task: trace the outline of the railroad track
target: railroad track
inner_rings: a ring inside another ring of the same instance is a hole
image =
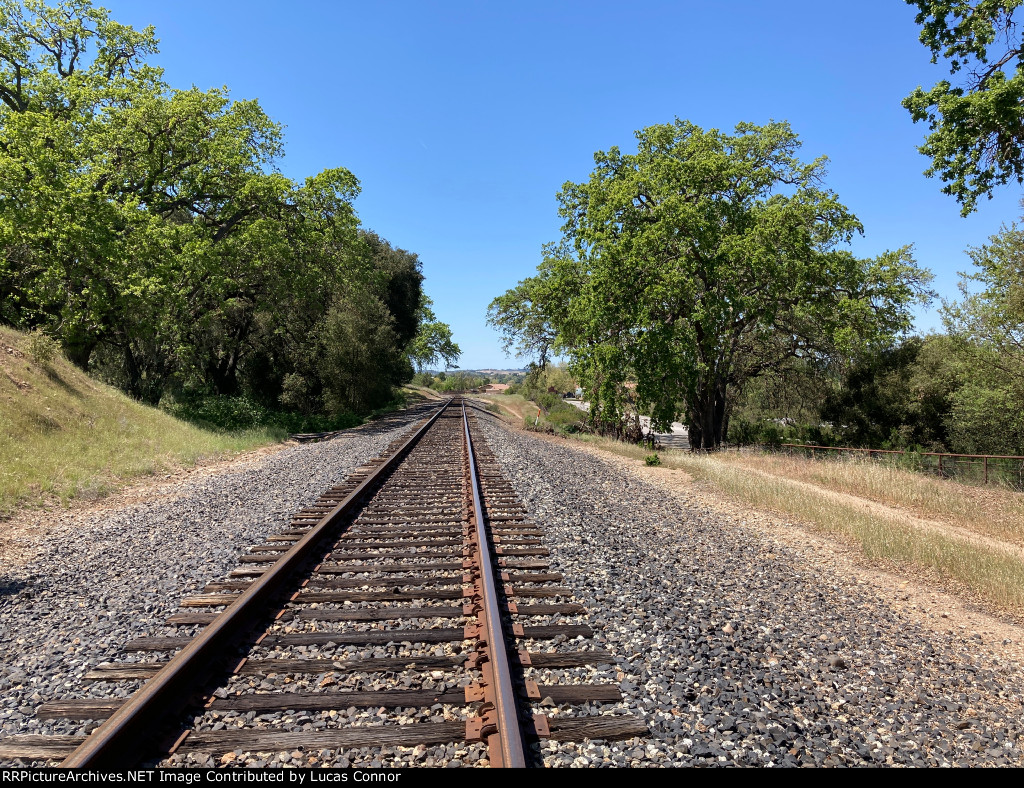
[[[466,742],[480,763],[509,767],[541,765],[537,740],[625,739],[648,733],[642,720],[604,705],[622,701],[618,685],[587,681],[587,667],[612,662],[611,654],[585,644],[593,633],[560,574],[551,570],[542,527],[533,523],[475,427],[476,413],[460,401],[449,401],[406,438],[293,516],[290,526],[240,558],[238,568],[181,603],[181,611],[167,619],[165,632],[125,643],[121,660],[97,665],[85,678],[97,682],[142,682],[130,699],[85,698],[45,703],[36,711],[39,718],[102,721],[87,737],[26,735],[0,738],[0,758],[83,767],[129,768],[140,763],[159,763],[171,754],[204,753],[234,759],[226,753],[293,753],[296,765],[317,765],[319,752]]]

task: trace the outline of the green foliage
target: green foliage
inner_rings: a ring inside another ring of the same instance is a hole
[[[918,362],[936,361],[935,357],[948,342],[942,337],[917,338],[913,336],[897,346],[864,355],[849,368],[841,388],[827,397],[821,409],[822,419],[832,423],[845,446],[904,449],[913,446],[922,446],[931,451],[946,451],[949,443],[945,427],[950,406],[949,391],[933,384],[936,369],[925,370]],[[926,345],[931,345],[931,353],[921,357]]]
[[[1024,455],[1024,232],[1016,225],[1004,229],[983,246],[969,251],[976,270],[961,283],[962,298],[959,302],[945,305],[943,315],[950,338],[950,349],[955,364],[950,376],[955,380],[949,422],[950,440],[959,452]]]
[[[558,300],[550,288],[556,286],[552,277],[538,276],[521,282],[514,288],[493,300],[488,306],[487,323],[497,329],[501,338],[502,346],[506,354],[514,349],[517,357],[536,358],[536,365],[542,369],[546,367],[557,344],[558,334],[551,311],[551,305]]]
[[[547,410],[546,417],[547,421],[555,427],[557,431],[567,433],[583,432],[586,419],[585,414],[577,408],[560,401]]]
[[[561,244],[549,246],[537,274],[492,303],[491,320],[523,347],[535,347],[555,330],[551,344],[570,355],[572,372],[581,382],[591,404],[590,418],[597,427],[621,432],[636,413],[649,412],[657,429],[679,419],[687,424],[694,448],[715,448],[722,442],[732,395],[748,381],[780,367],[793,358],[827,358],[865,345],[883,344],[910,326],[910,303],[927,295],[928,274],[915,266],[908,247],[863,261],[840,247],[861,229],[858,220],[822,184],[826,160],[803,163],[795,157],[800,142],[786,123],[740,124],[731,136],[679,120],[637,131],[638,153],[628,156],[616,148],[595,154],[596,167],[587,183],[566,183],[559,197],[564,226]]]
[[[769,375],[760,376],[747,381],[742,390],[736,393],[729,411],[729,432],[731,436],[733,423],[739,419],[754,423],[767,419],[779,420],[788,424],[811,424],[820,421],[821,408],[826,398],[841,385],[841,372],[835,359],[828,359],[826,363],[816,363],[813,359],[796,358],[783,363]]]
[[[39,328],[29,334],[28,350],[29,356],[35,361],[43,366],[47,366],[60,356],[60,348],[57,342]]]
[[[427,367],[432,367],[443,361],[447,370],[456,364],[461,353],[459,346],[453,340],[453,336],[449,326],[438,321],[432,309],[432,301],[425,297],[419,313],[419,328],[411,343],[409,352],[412,363],[421,372]]]
[[[359,425],[363,419],[351,413],[341,413],[330,417],[270,409],[250,397],[242,396],[234,397],[209,395],[187,397],[179,401],[168,399],[161,403],[161,408],[176,417],[205,428],[210,428],[225,432],[235,432],[263,428],[278,428],[291,433],[319,432],[343,429]]]
[[[938,175],[945,184],[943,192],[954,196],[961,204],[964,216],[975,209],[979,196],[990,195],[993,188],[1012,180],[1024,183],[1024,127],[1021,123],[1021,105],[1024,101],[1024,48],[1013,16],[1021,0],[906,0],[919,9],[915,21],[922,26],[921,41],[931,50],[933,64],[941,57],[949,61],[950,74],[961,78],[959,85],[943,79],[927,91],[919,87],[902,101],[915,121],[928,122],[930,134],[919,150],[933,160],[925,175]]]
[[[661,466],[662,462],[660,456],[656,453],[648,455],[644,456],[644,462],[646,466],[651,467]]]
[[[158,52],[153,28],[138,31],[114,21],[87,0],[65,0],[52,8],[36,1],[0,0],[0,290],[0,321],[26,330],[41,329],[58,341],[69,360],[140,399],[155,403],[171,391],[245,395],[273,409],[280,404],[307,414],[373,410],[392,397],[391,387],[412,376],[408,357],[426,330],[436,353],[458,352],[445,325],[434,320],[423,292],[419,258],[360,228],[352,203],[361,189],[355,175],[343,168],[328,169],[297,183],[279,173],[283,129],[253,100],[233,100],[226,89],[174,89],[146,59]]]
[[[545,391],[538,394],[532,399],[542,408],[543,411],[548,412],[560,404],[560,400],[559,395]]]
[[[486,379],[480,376],[474,375],[465,371],[457,371],[451,374],[439,373],[433,386],[436,390],[444,392],[453,392],[468,391],[480,387],[486,383]]]
[[[559,400],[562,394],[575,390],[577,386],[576,381],[564,364],[542,366],[530,363],[529,369],[517,391],[530,399],[547,408],[546,402]],[[542,402],[541,396],[545,398]]]
[[[755,421],[735,417],[730,420],[728,431],[728,442],[734,445],[747,446],[778,446],[783,443],[793,443],[826,446],[840,445],[842,441],[830,426],[817,423],[788,423],[780,420],[764,418]]]
[[[412,379],[413,371],[403,348],[398,341],[396,328],[386,305],[380,301],[361,296],[340,300],[328,312],[322,335],[323,352],[318,372],[322,381],[327,412],[334,413],[349,411],[364,413],[383,405],[391,399],[393,384]]]

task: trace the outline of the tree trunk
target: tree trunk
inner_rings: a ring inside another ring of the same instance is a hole
[[[135,399],[142,400],[141,381],[141,372],[131,347],[130,342],[126,340],[123,347],[125,367],[127,393]]]
[[[714,451],[719,449],[725,437],[727,390],[725,382],[717,376],[699,389],[699,394],[690,409],[689,428],[689,440],[692,451]]]
[[[94,338],[81,338],[73,337],[71,338],[65,338],[62,344],[62,350],[69,361],[78,367],[83,370],[87,370],[90,358],[98,343]]]
[[[237,369],[237,355],[232,351],[210,360],[207,366],[208,375],[217,395],[234,395],[238,392]]]

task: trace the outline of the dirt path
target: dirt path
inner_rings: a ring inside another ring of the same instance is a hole
[[[902,526],[932,532],[967,543],[1010,554],[1024,562],[1024,548],[1007,542],[980,534],[950,523],[922,518],[909,513],[905,510],[851,494],[831,490],[812,483],[795,479],[742,465],[733,467],[740,467],[745,471],[762,477],[784,482],[820,495],[830,500],[876,515],[899,522]]]

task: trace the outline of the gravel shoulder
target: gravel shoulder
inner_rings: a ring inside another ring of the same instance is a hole
[[[706,507],[724,518],[729,525],[750,528],[796,552],[802,560],[815,565],[828,574],[846,577],[853,583],[867,586],[888,604],[922,626],[948,635],[957,630],[980,634],[986,645],[997,658],[1024,665],[1024,627],[1017,616],[997,610],[964,587],[950,593],[950,583],[927,574],[909,575],[898,566],[884,567],[866,562],[859,550],[838,539],[821,535],[805,524],[748,506],[724,495],[680,470],[645,466],[642,462],[611,453],[589,444],[575,443],[549,436],[536,436],[540,439],[587,453],[676,496],[685,504]],[[867,509],[889,515],[895,514],[914,524],[934,526],[937,531],[963,537],[964,530],[947,524],[909,516],[906,512],[871,501],[840,493],[832,493]],[[979,538],[978,542],[1013,549],[1013,545]]]
[[[512,430],[495,419],[480,418],[490,444],[535,520],[544,525],[554,564],[590,611],[589,622],[599,628],[596,645],[617,654],[620,683],[631,711],[646,716],[653,736],[624,743],[546,744],[548,765],[934,765],[1023,765],[1020,740],[1024,719],[1018,627],[899,575],[858,566],[841,545],[817,538],[797,526],[722,500],[677,472],[638,468],[636,463],[559,439],[548,440]]]
[[[46,701],[86,696],[110,697],[111,685],[90,685],[82,681],[83,674],[98,663],[113,659],[124,641],[158,631],[166,617],[177,610],[178,601],[236,566],[238,556],[268,535],[287,527],[291,513],[315,500],[320,493],[381,452],[422,417],[423,408],[415,408],[385,420],[366,425],[320,443],[287,446],[278,451],[252,454],[228,463],[189,472],[184,481],[128,490],[92,509],[65,513],[46,522],[38,534],[22,531],[21,538],[29,545],[27,561],[4,558],[0,568],[0,735],[35,733],[58,734],[75,732],[77,725],[65,722],[45,723],[34,718],[36,706]]]
[[[244,472],[257,466],[268,457],[297,446],[296,442],[290,441],[271,445],[238,454],[227,459],[214,459],[136,482],[111,494],[95,499],[73,499],[67,507],[50,504],[23,507],[9,518],[0,522],[0,572],[9,573],[13,568],[27,564],[39,555],[45,544],[44,540],[51,532],[89,526],[94,519],[146,501],[162,500],[169,502],[189,494],[187,485],[228,473]]]

